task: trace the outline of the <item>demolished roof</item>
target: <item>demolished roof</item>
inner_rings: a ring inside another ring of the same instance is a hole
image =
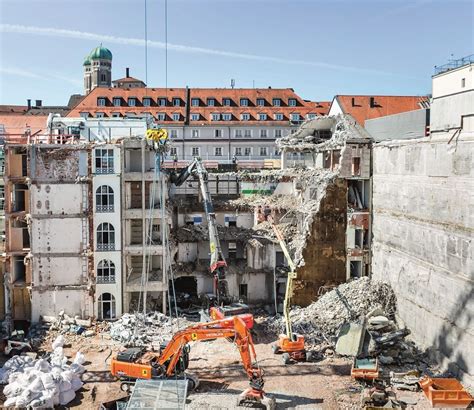
[[[280,150],[290,152],[316,152],[329,149],[341,147],[347,142],[365,140],[370,141],[372,137],[349,115],[343,114],[339,114],[334,116],[325,116],[305,121],[296,132],[276,140],[276,143]],[[324,135],[320,131],[330,131],[331,135],[329,139]]]

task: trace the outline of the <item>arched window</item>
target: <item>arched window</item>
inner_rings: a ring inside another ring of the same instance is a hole
[[[116,318],[116,305],[115,298],[112,294],[108,293],[104,293],[99,296],[98,302],[98,318],[102,320],[107,320]]]
[[[102,185],[97,188],[96,193],[96,212],[114,212],[114,192],[111,187],[106,185]]]
[[[97,250],[107,251],[115,249],[115,231],[113,226],[109,223],[103,223],[98,226],[97,231]]]
[[[109,260],[102,260],[98,263],[97,270],[97,283],[115,283],[115,266],[113,262]]]

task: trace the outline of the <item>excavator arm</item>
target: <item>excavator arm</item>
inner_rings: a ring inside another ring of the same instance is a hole
[[[264,384],[262,371],[256,364],[256,355],[252,337],[243,320],[237,316],[233,316],[226,319],[203,323],[192,326],[176,333],[163,351],[158,360],[158,364],[162,366],[166,366],[166,375],[169,377],[175,373],[175,368],[187,343],[194,341],[200,341],[211,340],[219,338],[232,338],[237,346],[240,354],[243,366],[249,378],[251,387],[255,388],[262,389]]]
[[[178,186],[182,185],[190,176],[194,174],[198,176],[199,180],[200,189],[204,205],[208,227],[210,254],[210,270],[214,277],[214,287],[218,303],[225,302],[229,299],[226,278],[227,263],[223,254],[220,243],[216,219],[209,188],[208,181],[208,174],[200,158],[196,157],[191,163],[178,174],[172,173],[170,177],[171,182]]]

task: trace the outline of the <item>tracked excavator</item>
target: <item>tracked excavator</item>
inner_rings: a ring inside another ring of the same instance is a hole
[[[221,320],[197,324],[175,333],[171,340],[157,352],[147,352],[138,348],[131,348],[119,353],[111,360],[111,373],[122,380],[122,389],[124,390],[137,379],[170,378],[187,378],[191,384],[191,389],[197,386],[197,380],[185,374],[189,361],[189,342],[211,340],[221,338],[232,339],[239,351],[242,363],[248,377],[250,386],[238,396],[237,405],[249,403],[258,403],[271,410],[275,408],[275,398],[266,395],[263,389],[264,385],[263,371],[258,365],[254,345],[250,332],[241,317],[236,316]]]
[[[272,349],[275,354],[279,354],[282,353],[282,358],[285,365],[297,361],[310,361],[311,357],[311,353],[305,350],[305,340],[303,335],[300,335],[293,332],[290,316],[291,303],[291,299],[293,292],[293,281],[297,278],[296,267],[292,259],[287,247],[282,233],[270,216],[268,219],[270,223],[281,248],[288,262],[289,268],[287,279],[284,303],[284,313],[286,333],[279,335],[279,338],[276,344],[272,345]]]

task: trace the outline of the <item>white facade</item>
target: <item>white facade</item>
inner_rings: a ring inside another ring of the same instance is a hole
[[[113,319],[122,315],[122,268],[121,251],[122,247],[121,196],[121,185],[120,181],[121,167],[121,148],[115,144],[107,144],[93,150],[93,176],[92,180],[93,202],[94,264],[96,283],[95,306],[95,315],[100,319]],[[104,153],[112,154],[110,166],[104,167],[98,167]]]

